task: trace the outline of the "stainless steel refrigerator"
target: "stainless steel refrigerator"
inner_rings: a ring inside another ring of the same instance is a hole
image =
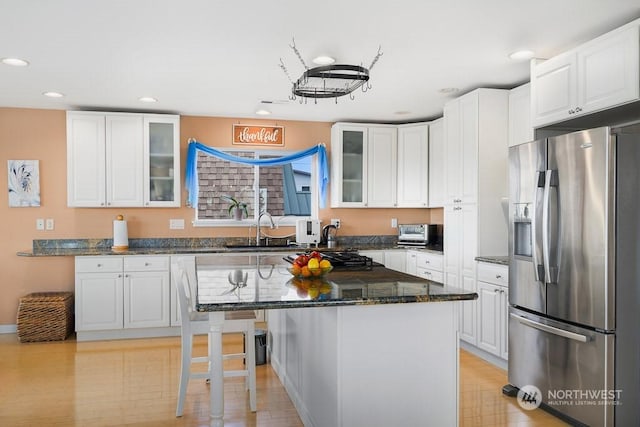
[[[519,389],[527,385],[538,387],[546,408],[590,426],[640,426],[640,232],[640,124],[617,128],[605,127],[572,133],[511,147],[509,153],[510,172],[509,239],[509,349],[508,372],[509,383]]]

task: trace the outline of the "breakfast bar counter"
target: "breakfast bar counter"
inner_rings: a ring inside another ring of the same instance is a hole
[[[320,426],[458,425],[458,308],[460,303],[473,303],[478,295],[375,265],[367,269],[335,269],[325,276],[302,280],[292,277],[281,254],[243,255],[194,255],[198,281],[196,310],[210,313],[211,339],[217,343],[224,310],[268,309],[268,344],[271,366],[278,375],[306,426]],[[223,425],[222,387],[220,382],[212,385],[212,425]]]

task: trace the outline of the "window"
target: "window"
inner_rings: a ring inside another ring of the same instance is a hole
[[[308,157],[289,164],[278,166],[254,166],[231,162],[199,152],[197,165],[199,187],[198,208],[196,212],[196,225],[234,225],[243,222],[235,220],[229,210],[229,203],[220,196],[230,196],[247,206],[247,219],[254,222],[260,212],[265,210],[274,217],[317,217],[316,188],[314,182],[313,157]],[[282,152],[235,150],[224,150],[232,155],[245,158],[277,158],[287,154]],[[280,225],[293,225],[283,218]],[[258,205],[260,209],[254,209]]]

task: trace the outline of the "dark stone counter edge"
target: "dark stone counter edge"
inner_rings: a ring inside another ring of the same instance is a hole
[[[509,265],[509,257],[507,256],[479,256],[474,259],[477,261],[503,265]]]
[[[369,298],[361,300],[311,300],[289,301],[255,302],[226,303],[214,304],[196,304],[196,310],[200,312],[246,310],[275,309],[307,308],[312,307],[329,307],[352,306],[373,305],[407,303],[443,302],[458,301],[475,300],[479,297],[477,293],[466,293],[462,294],[442,294],[419,296],[403,296],[389,297]]]
[[[139,255],[155,255],[221,253],[290,252],[298,252],[317,249],[294,246],[258,247],[248,245],[242,248],[228,248],[219,239],[197,238],[188,238],[131,239],[129,240],[130,246],[127,250],[111,250],[112,241],[108,239],[71,239],[33,240],[33,249],[17,252],[17,256],[28,257],[69,256]],[[407,249],[397,247],[394,242],[360,242],[367,239],[355,239],[347,244],[333,248],[319,247],[319,251],[371,250]],[[428,248],[414,248],[417,250],[439,254],[443,254],[441,246],[434,249]],[[238,242],[231,242],[231,244],[238,244]]]

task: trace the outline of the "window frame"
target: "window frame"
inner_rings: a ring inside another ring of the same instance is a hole
[[[282,226],[296,226],[297,221],[301,219],[317,219],[319,216],[319,197],[317,161],[316,161],[318,153],[311,156],[311,180],[310,184],[311,198],[311,216],[295,216],[291,215],[279,216],[273,216],[273,220],[277,227]],[[258,209],[253,209],[254,215],[252,218],[245,218],[238,220],[230,218],[226,219],[199,219],[197,216],[198,210],[193,206],[194,216],[192,223],[192,227],[249,227],[256,226],[259,213]],[[253,152],[255,158],[260,158],[263,156],[273,156],[282,157],[295,153],[291,151],[279,150],[264,150],[246,147],[242,148],[219,147],[216,149],[232,154],[235,152]],[[254,181],[253,185],[254,197],[254,206],[259,206],[259,182],[260,166],[253,164],[254,172]],[[263,218],[260,225],[267,224],[269,220]]]

